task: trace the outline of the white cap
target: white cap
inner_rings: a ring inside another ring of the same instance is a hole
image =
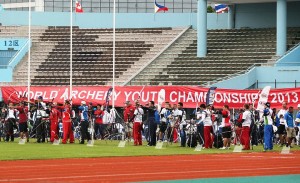
[[[300,104],[299,103],[297,107],[300,108]]]
[[[81,104],[86,105],[86,102],[85,101],[81,101]]]

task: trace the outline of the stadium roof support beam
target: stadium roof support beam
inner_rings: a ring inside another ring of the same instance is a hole
[[[235,8],[234,5],[227,5],[229,6],[228,15],[228,29],[234,29],[235,27],[235,22],[234,24],[235,19],[234,21]]]
[[[276,52],[277,56],[282,56],[285,54],[287,47],[287,4],[286,0],[277,0],[277,23],[276,27],[277,31],[277,41]]]
[[[198,0],[198,4],[197,19],[197,57],[205,57],[207,53],[207,0]]]

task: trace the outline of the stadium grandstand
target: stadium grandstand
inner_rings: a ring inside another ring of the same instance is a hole
[[[130,182],[178,180],[182,182],[200,182],[206,179],[210,182],[250,182],[295,183],[299,181],[300,169],[300,87],[300,0],[0,0],[0,170],[0,182]],[[87,142],[87,150],[82,147]],[[23,170],[20,174],[15,170]]]
[[[280,23],[276,16],[270,16],[276,13],[275,3],[268,2],[261,4],[259,11],[269,17],[262,20],[253,20],[255,15],[252,0],[244,1],[230,2],[228,13],[221,14],[210,13],[206,14],[207,22],[200,23],[200,13],[197,13],[197,0],[177,0],[162,2],[169,10],[159,14],[153,14],[153,1],[142,1],[120,0],[116,2],[116,13],[123,16],[119,20],[117,14],[116,49],[116,85],[197,85],[208,86],[214,84],[229,88],[230,79],[238,77],[254,70],[258,70],[262,74],[264,69],[273,69],[275,74],[279,67],[274,67],[278,61],[280,66],[297,66],[297,62],[282,64],[280,58],[289,50],[298,45],[300,37],[298,24],[287,19],[285,31],[275,26]],[[31,2],[32,18],[32,49],[31,85],[67,85],[69,81],[69,34],[70,30],[67,19],[70,4],[68,0],[55,1],[51,0],[38,0]],[[94,24],[88,20],[92,19],[101,21],[108,13],[112,13],[113,0],[99,1],[88,0],[80,3],[85,12],[76,14],[74,20],[74,35],[73,39],[74,57],[74,85],[110,85],[112,81],[112,54],[112,27],[107,23],[102,22]],[[4,10],[1,14],[3,19],[1,30],[1,37],[16,37],[24,39],[28,36],[28,30],[25,14],[29,6],[28,1],[22,0],[13,1],[7,0],[0,1]],[[18,58],[10,76],[2,77],[3,85],[27,85],[27,56]],[[293,78],[286,69],[280,69],[285,71],[282,75],[288,74],[290,78],[289,82],[282,81],[274,76],[266,81],[261,80],[261,76],[252,77],[248,86],[238,86],[244,88],[262,87],[265,82],[277,87],[298,86],[297,76]],[[286,16],[293,18],[297,13],[296,8],[300,2],[288,2]],[[64,21],[58,22],[49,19],[50,25],[37,18],[43,12],[46,19],[53,14]],[[136,13],[141,14],[148,23],[133,25],[138,19],[130,17]],[[25,18],[14,22],[8,18],[15,11]],[[17,50],[9,50],[3,58],[14,55]],[[170,17],[180,17],[178,22],[171,22],[166,19]],[[247,12],[251,15],[245,20],[241,19]],[[8,58],[4,58],[2,69],[7,64]],[[206,33],[201,25],[207,25],[208,29]],[[80,69],[83,64],[87,68],[84,70]],[[213,3],[209,1],[208,5],[214,7]],[[244,24],[248,21],[250,26]],[[204,6],[206,11],[207,1]],[[100,79],[94,81],[95,77]],[[275,85],[275,80],[279,82]],[[256,25],[253,21],[257,21]]]

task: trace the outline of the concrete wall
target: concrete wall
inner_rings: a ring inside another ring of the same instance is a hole
[[[281,58],[276,62],[276,66],[289,66],[287,65],[294,66],[300,66],[300,45],[298,45],[298,46],[289,52]]]
[[[236,11],[235,20],[236,20],[235,24],[236,28],[246,27],[255,28],[265,28],[276,27],[276,3],[260,3],[258,4],[242,4],[236,5]],[[299,12],[300,7],[300,3],[299,1],[297,2],[288,2],[287,5],[287,12],[288,10],[287,19],[287,26],[290,27],[300,27],[300,10]]]
[[[167,14],[159,13],[155,14],[147,13],[121,13],[116,15],[116,28],[140,28],[163,27],[186,27],[192,25],[194,29],[197,26],[196,13],[171,13]],[[83,28],[112,28],[112,14],[106,13],[89,13],[75,14],[74,12],[73,20],[73,24],[79,26]],[[32,12],[32,25],[41,26],[70,26],[70,13],[62,12]],[[0,13],[0,22],[4,25],[28,25],[28,12],[14,11],[4,11]],[[208,29],[223,29],[227,28],[227,13],[220,14],[208,13]]]
[[[16,53],[7,66],[7,68],[1,68],[0,71],[0,82],[12,82],[13,78],[13,71],[15,66],[19,63],[29,50],[28,47],[29,45],[31,48],[31,42],[27,39],[28,40],[24,39],[23,40],[19,42],[23,42],[25,40],[27,41],[23,43],[22,48]]]
[[[296,81],[296,87],[300,87],[300,66],[288,67],[290,66],[280,66],[276,67],[257,67],[253,69],[249,72],[245,74],[235,77],[231,79],[219,82],[213,85],[221,88],[240,89],[245,89],[250,87],[254,84],[256,88],[256,83],[258,80],[258,88],[262,88],[267,85],[272,87],[273,88],[294,88],[295,86],[295,79]],[[275,81],[276,79],[276,83],[275,85]]]

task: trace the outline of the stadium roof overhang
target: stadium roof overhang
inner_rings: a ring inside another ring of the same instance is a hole
[[[223,4],[236,4],[251,3],[262,3],[277,2],[277,0],[208,0],[209,2],[213,2]],[[298,0],[287,0],[288,2],[295,1],[300,1]]]

